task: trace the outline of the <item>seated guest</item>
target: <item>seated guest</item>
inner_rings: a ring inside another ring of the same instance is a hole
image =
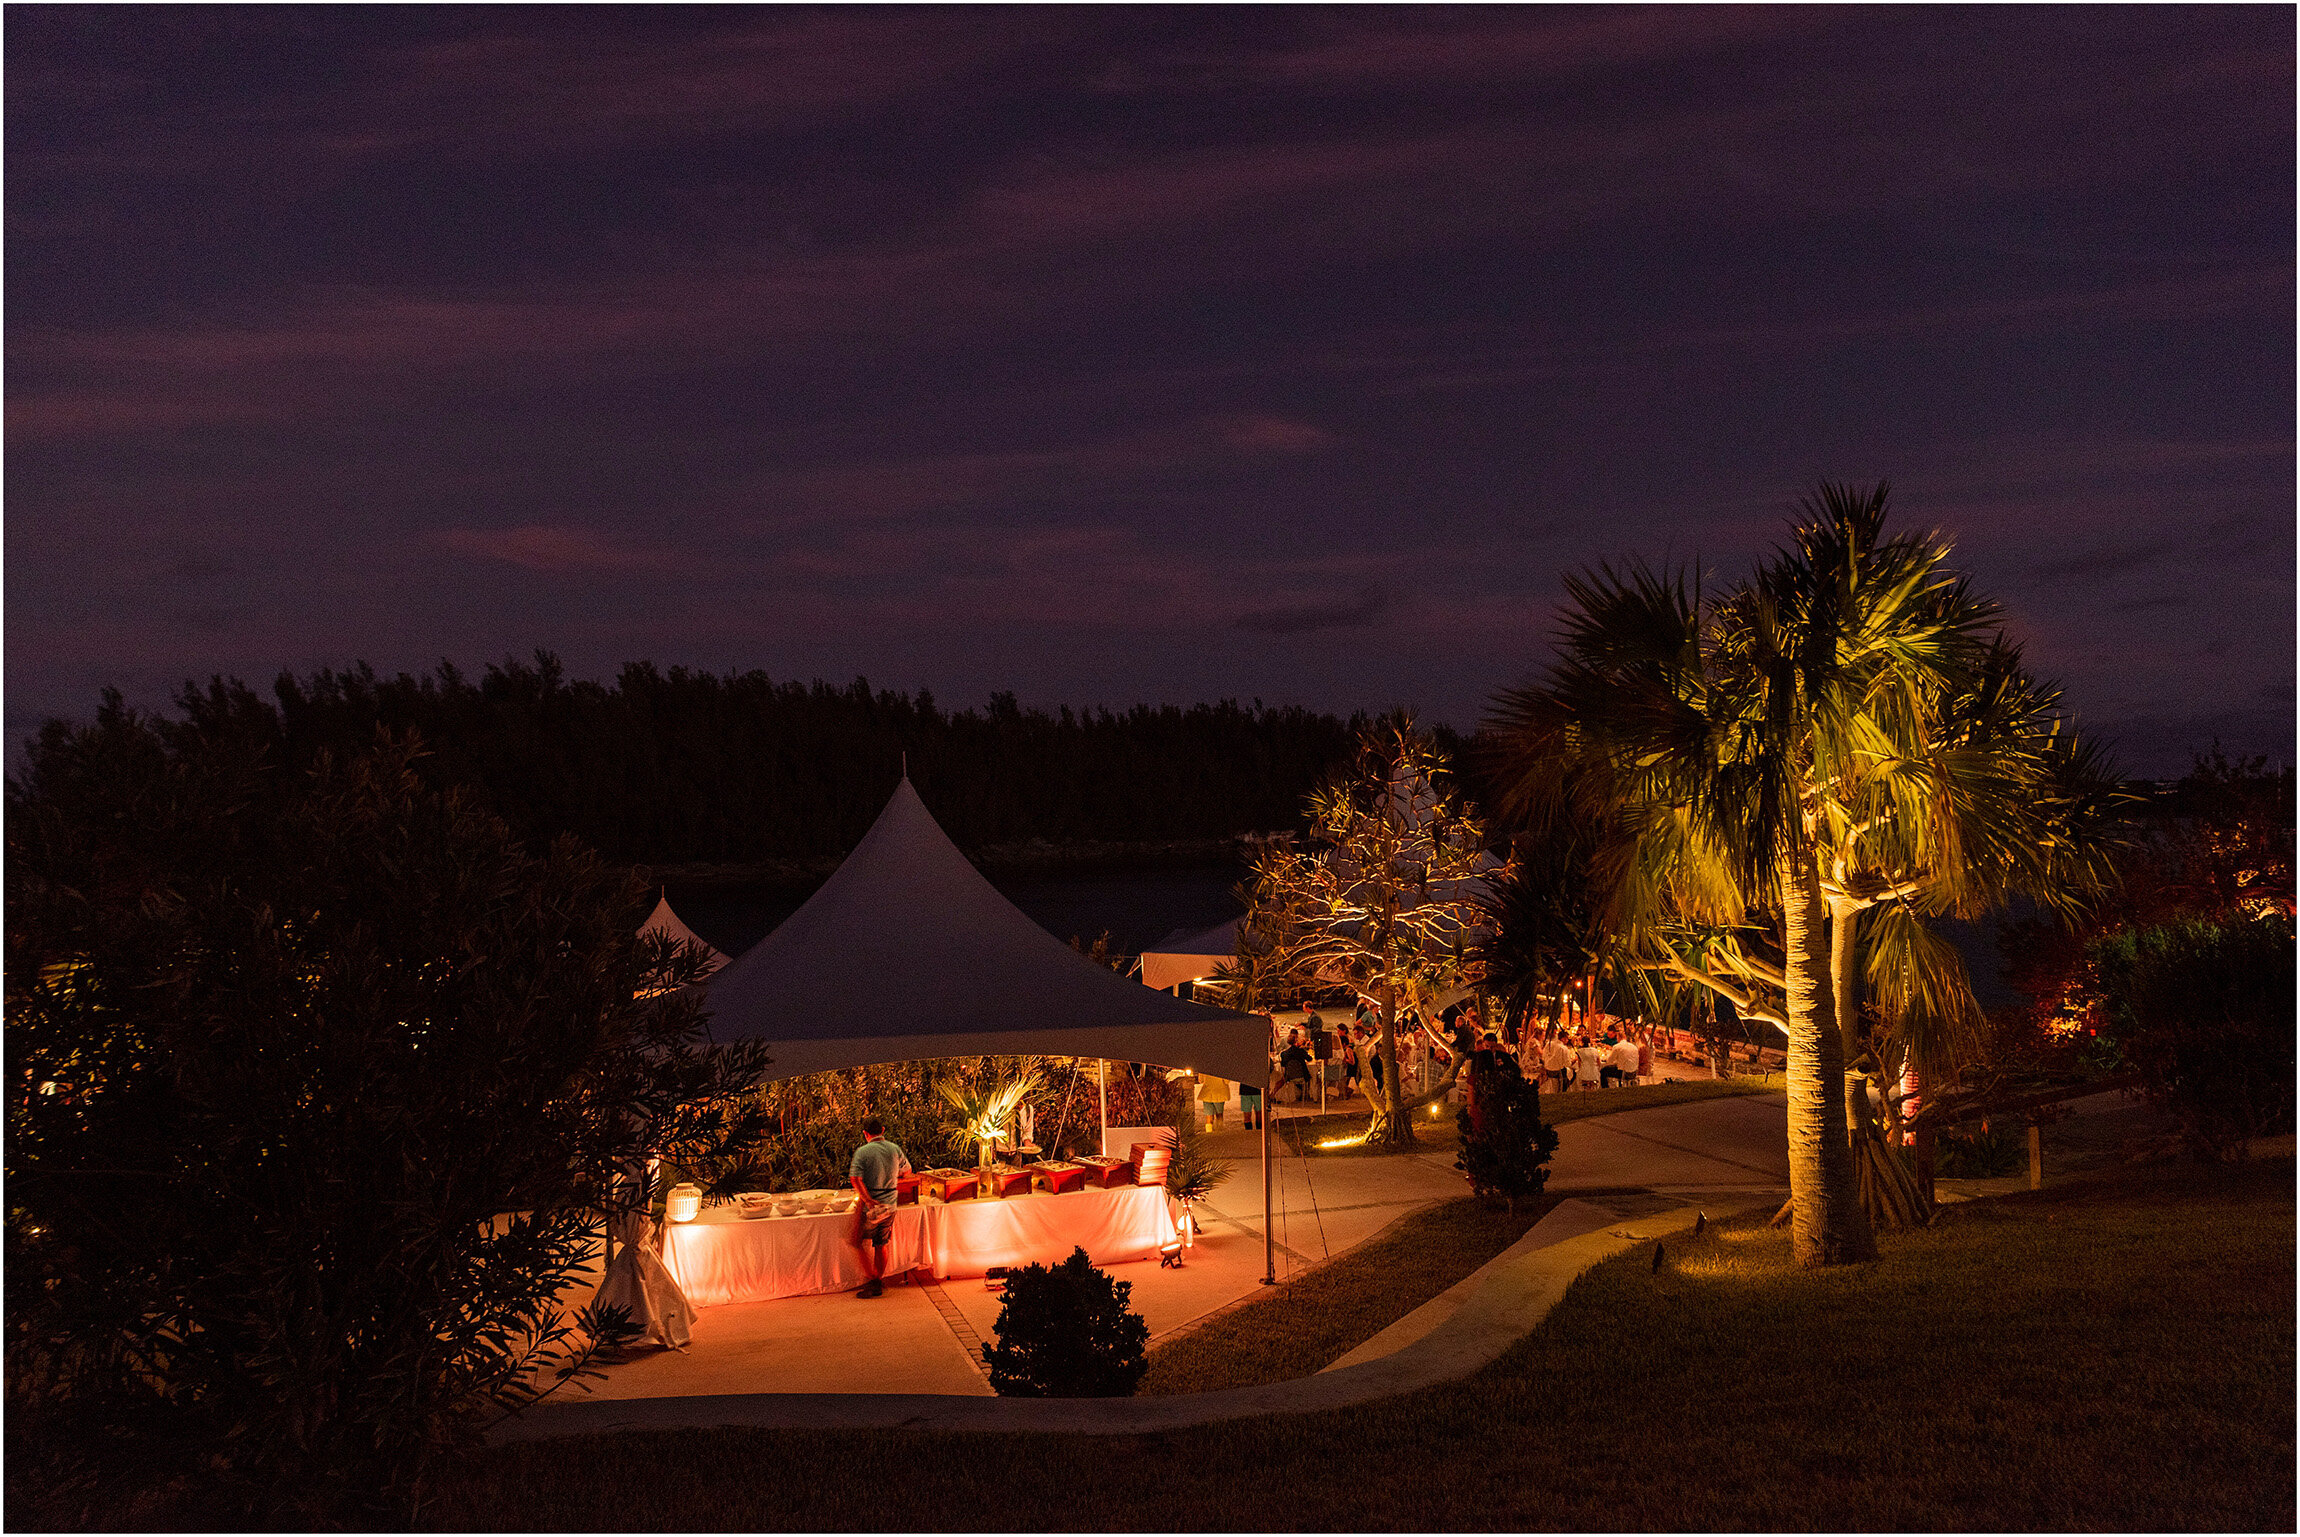
[[[1279,1064],[1285,1083],[1296,1085],[1294,1102],[1298,1104],[1306,1097],[1309,1081],[1309,1053],[1298,1031],[1293,1034],[1288,1046],[1280,1053]]]
[[[1603,1052],[1584,1037],[1584,1043],[1577,1049],[1578,1069],[1577,1081],[1583,1090],[1593,1090],[1600,1087],[1602,1074],[1605,1065]]]

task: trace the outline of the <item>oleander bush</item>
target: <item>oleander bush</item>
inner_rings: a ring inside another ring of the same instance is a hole
[[[1128,1305],[1132,1283],[1116,1281],[1092,1265],[1081,1247],[1060,1265],[1026,1265],[1008,1276],[1003,1306],[994,1326],[999,1344],[983,1347],[993,1389],[1004,1397],[1131,1397],[1146,1370],[1147,1325]]]

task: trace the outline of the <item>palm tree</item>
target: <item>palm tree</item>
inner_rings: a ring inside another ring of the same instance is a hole
[[[1883,537],[1888,492],[1825,485],[1802,505],[1791,543],[1742,585],[1709,602],[1683,573],[1605,569],[1570,580],[1561,657],[1541,684],[1501,695],[1494,721],[1508,806],[1536,822],[1570,815],[1603,832],[1593,871],[1618,937],[1660,981],[1709,989],[1788,1036],[1792,1231],[1800,1263],[1824,1266],[1875,1254],[1851,1127],[1866,1123],[1866,1084],[1845,1079],[1858,1045],[1858,939],[1867,914],[1871,973],[1882,1001],[1901,1018],[1957,1024],[1970,997],[1960,968],[1923,919],[1976,912],[2016,891],[2073,902],[2107,870],[2097,831],[2106,799],[2095,758],[2059,728],[2058,695],[2025,679],[2016,650],[1989,631],[1997,612],[1946,566],[1948,547],[1932,536]]]
[[[1557,1023],[1568,990],[1597,972],[1609,958],[1609,936],[1589,884],[1590,842],[1577,825],[1559,819],[1539,829],[1529,829],[1512,841],[1516,865],[1507,878],[1495,882],[1480,903],[1488,936],[1479,949],[1485,968],[1484,990],[1499,999],[1506,1019],[1520,1030]]]

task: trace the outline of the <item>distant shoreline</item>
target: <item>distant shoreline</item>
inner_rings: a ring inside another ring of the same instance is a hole
[[[1233,866],[1241,872],[1263,839],[1251,834],[1219,838],[1137,842],[1086,841],[1058,844],[1036,839],[966,851],[978,868],[993,879],[1105,872]],[[828,877],[842,861],[843,855],[746,863],[672,862],[634,865],[634,870],[649,884],[718,891],[812,888]]]

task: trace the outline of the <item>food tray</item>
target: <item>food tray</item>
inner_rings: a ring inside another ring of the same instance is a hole
[[[938,1199],[946,1202],[973,1198],[979,1193],[979,1181],[976,1171],[951,1168],[924,1170],[920,1177],[922,1194],[931,1194]]]
[[[1038,1165],[1034,1170],[1033,1186],[1053,1193],[1064,1193],[1085,1188],[1089,1170],[1082,1164],[1056,1162]]]
[[[1090,1186],[1113,1187],[1129,1186],[1135,1183],[1133,1166],[1128,1160],[1087,1154],[1076,1161],[1086,1169],[1086,1183]]]

